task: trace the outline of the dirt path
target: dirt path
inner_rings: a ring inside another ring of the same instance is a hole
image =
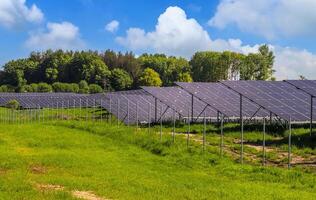
[[[288,152],[283,151],[279,148],[275,147],[267,146],[265,148],[266,153],[276,153],[276,158],[275,160],[267,159],[266,157],[266,163],[264,164],[271,166],[287,166],[287,163],[283,162],[288,158]],[[312,155],[310,155],[306,158],[302,157],[302,156],[291,153],[291,164],[294,165],[304,165],[312,167],[316,167],[316,156]],[[236,160],[240,158],[240,152],[232,147],[226,144],[223,148],[224,148],[223,151],[234,159]],[[262,155],[257,155],[252,153],[246,152],[244,152],[244,157],[245,159],[250,161],[251,162],[261,162],[262,160]],[[203,139],[201,136],[193,134],[189,134],[189,138],[190,140],[202,145],[203,143]],[[244,141],[244,148],[245,147],[252,148],[256,150],[258,152],[262,152],[264,148],[260,145],[252,144],[245,144],[248,141]],[[187,133],[176,133],[176,135],[181,136],[182,136],[187,139]],[[235,144],[239,144],[242,142],[238,139],[236,139],[232,142]],[[211,144],[206,142],[207,147],[208,146],[216,146]],[[172,135],[172,131],[167,133]]]
[[[83,191],[73,190],[75,191],[70,191],[71,195],[76,198],[86,200],[111,200],[106,198],[100,197],[96,195],[91,191]],[[36,184],[36,188],[41,191],[43,192],[46,191],[64,191],[66,190],[64,186],[59,185],[45,184]]]

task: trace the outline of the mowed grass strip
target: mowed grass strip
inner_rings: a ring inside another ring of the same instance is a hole
[[[178,138],[175,145],[170,143],[171,137],[164,137],[164,141],[160,142],[157,136],[140,131],[135,134],[132,128],[112,126],[104,123],[88,123],[72,122],[62,123],[58,122],[53,124],[5,125],[0,125],[0,199],[77,199],[73,195],[74,191],[89,192],[103,199],[316,199],[316,190],[314,186],[316,182],[316,176],[312,173],[307,173],[296,170],[290,170],[274,168],[265,168],[247,165],[242,166],[226,158],[220,159],[217,154],[202,153],[200,146],[192,146],[189,151],[185,147],[185,142]]]

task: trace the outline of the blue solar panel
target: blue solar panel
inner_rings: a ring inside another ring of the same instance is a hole
[[[273,113],[278,116],[286,120],[298,121],[303,122],[310,120],[310,113],[309,96],[305,93],[295,88],[287,83],[280,81],[225,81],[220,82],[235,91],[241,94],[245,97],[257,103]]]
[[[314,97],[316,97],[316,80],[286,80],[284,81],[303,91]]]
[[[189,93],[182,89],[178,87],[142,87],[144,90],[160,101],[169,106],[179,114],[183,117],[188,117],[188,115],[191,111],[192,97]],[[201,116],[205,108],[206,117],[217,117],[217,111],[209,107],[204,103],[195,97],[193,97],[193,117],[196,118]]]
[[[215,109],[222,113],[228,117],[240,117],[240,99],[239,94],[229,89],[221,83],[201,83],[197,82],[193,83],[177,82],[176,84],[188,92]],[[269,115],[269,113],[261,108],[256,104],[247,99],[243,99],[243,113],[244,117],[264,117]]]

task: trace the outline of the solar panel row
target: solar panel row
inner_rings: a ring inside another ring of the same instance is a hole
[[[316,81],[306,80],[290,80],[288,81],[224,81],[216,83],[189,83],[177,82],[178,87],[143,87],[139,90],[112,92],[104,94],[87,95],[83,94],[65,93],[0,93],[0,106],[4,106],[9,101],[14,99],[18,101],[23,108],[35,108],[78,107],[89,107],[100,105],[126,123],[146,122],[158,122],[161,118],[164,120],[170,120],[173,116],[175,111],[177,117],[182,118],[192,117],[196,119],[204,114],[208,117],[217,119],[220,112],[228,118],[240,118],[240,96],[242,96],[242,116],[246,118],[257,118],[268,117],[272,114],[282,119],[303,122],[309,121],[311,117],[316,118],[316,112],[311,113],[311,97],[316,97]],[[316,106],[316,101],[314,101],[312,106]]]

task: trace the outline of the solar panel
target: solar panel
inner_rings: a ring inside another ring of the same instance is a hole
[[[280,81],[222,81],[221,83],[225,85],[235,91],[241,94],[245,97],[255,102],[276,115],[286,120],[289,120],[303,122],[310,120],[310,106],[308,101],[309,99],[308,95],[302,91],[298,90],[292,86],[284,82]]]
[[[110,93],[94,95],[98,97],[99,104],[106,109],[126,124],[134,124],[138,122],[142,123],[146,123],[150,122],[150,123],[159,121],[162,114],[162,119],[165,120],[171,117],[172,114],[166,105],[160,102],[155,100],[152,96],[148,94],[143,90],[132,90],[128,91],[112,92]]]
[[[189,93],[179,87],[142,87],[144,90],[163,103],[167,105],[172,109],[176,111],[177,113],[183,117],[188,117],[188,114],[192,115],[191,113],[192,97]],[[217,118],[217,111],[209,107],[204,103],[195,97],[193,97],[193,117],[196,118],[200,117],[202,114],[204,110],[205,112],[207,117],[212,117]]]
[[[286,80],[284,81],[303,91],[314,97],[316,97],[316,80]]]
[[[89,107],[93,106],[93,101],[89,97],[89,95],[82,94],[66,93],[0,93],[0,106],[5,106],[9,101],[14,100],[18,101],[21,107],[26,109],[47,108],[51,108],[64,107],[62,108],[71,107],[84,107],[88,106]]]
[[[192,83],[178,82],[176,84],[208,105],[228,117],[238,117],[239,119],[240,113],[240,99],[239,94],[229,89],[221,83],[206,83],[196,82]],[[256,104],[247,99],[243,99],[243,113],[244,117],[264,117],[269,115],[269,113],[261,108]]]

